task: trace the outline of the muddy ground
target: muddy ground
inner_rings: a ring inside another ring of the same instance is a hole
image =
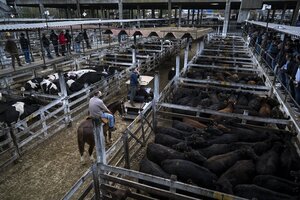
[[[64,130],[56,134],[36,147],[25,153],[21,158],[18,163],[10,167],[0,174],[0,200],[52,200],[61,199],[65,194],[73,185],[87,170],[90,167],[91,163],[86,155],[86,164],[82,165],[80,162],[80,158],[77,145],[76,131],[80,121],[73,123],[72,127]],[[167,77],[170,67],[175,67],[175,56],[167,60],[159,67],[160,79],[160,89],[161,91],[168,82]],[[126,129],[130,122],[128,121],[124,121],[118,116],[116,118],[117,130],[113,135],[114,142],[121,135],[122,131]],[[196,44],[193,44],[193,48],[189,55],[190,59],[194,54]],[[181,63],[183,63],[183,50],[181,53]]]

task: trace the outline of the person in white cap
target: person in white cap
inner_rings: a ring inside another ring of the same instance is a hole
[[[101,99],[102,93],[101,91],[97,91],[93,94],[95,95],[90,99],[89,104],[89,111],[91,116],[95,118],[107,118],[108,120],[108,124],[110,131],[115,131],[116,129],[114,126],[115,122],[114,117],[111,111],[109,110]]]

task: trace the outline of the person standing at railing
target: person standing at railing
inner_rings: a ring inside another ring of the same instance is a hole
[[[44,32],[42,35],[42,43],[44,48],[47,53],[47,57],[50,59],[54,59],[53,58],[50,51],[50,42],[46,36],[46,35]]]
[[[7,51],[11,56],[12,62],[12,66],[15,71],[15,59],[17,59],[18,65],[21,66],[22,66],[21,61],[19,57],[18,50],[16,43],[10,38],[10,34],[8,32],[6,35],[7,40],[5,46],[5,51]]]
[[[300,55],[297,55],[296,59],[297,63],[297,71],[295,70],[296,72],[294,78],[295,76],[295,82],[294,80],[295,88],[294,87],[295,95],[295,99],[298,105],[300,105]]]
[[[279,51],[277,46],[278,44],[278,43],[274,38],[270,45],[267,51],[268,55],[266,57],[267,64],[272,67],[273,71],[275,67],[275,64],[273,67],[274,62],[273,61],[275,58],[278,52]]]
[[[61,56],[59,54],[58,41],[58,37],[56,33],[55,34],[54,30],[51,30],[50,39],[52,43],[57,57]]]
[[[91,49],[91,44],[90,46],[89,40],[88,33],[87,35],[86,29],[84,29],[83,36],[84,39],[86,43],[88,49]]]
[[[24,54],[26,64],[30,64],[31,62],[30,58],[29,45],[29,41],[25,38],[25,34],[23,33],[21,33],[20,36],[19,43],[20,41],[21,48]]]
[[[64,35],[64,33],[62,30],[60,34],[59,33],[58,41],[61,47],[61,52],[62,56],[65,56],[65,50],[66,52],[65,48],[66,50],[65,44],[66,46],[66,39]]]
[[[69,30],[66,30],[66,32],[64,36],[65,36],[67,49],[67,53],[71,54],[71,43],[72,37],[69,32]]]
[[[75,41],[75,47],[74,45],[75,49],[76,54],[77,53],[81,53],[81,45],[80,45],[83,40],[83,36],[81,32],[76,36]]]
[[[289,80],[292,74],[292,69],[293,71],[295,63],[292,59],[292,55],[290,54],[286,54],[285,59],[285,63],[281,66],[280,71],[279,70],[281,80],[283,85],[290,91],[289,84]]]

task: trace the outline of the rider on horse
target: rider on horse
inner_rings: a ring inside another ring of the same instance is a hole
[[[115,131],[116,129],[114,126],[115,123],[113,114],[112,113],[106,106],[100,97],[102,96],[102,92],[101,91],[97,91],[93,94],[95,95],[90,99],[89,104],[89,109],[90,115],[94,118],[99,118],[99,117],[108,119],[108,124],[110,132],[111,131]]]

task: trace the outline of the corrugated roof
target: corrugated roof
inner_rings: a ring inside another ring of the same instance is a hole
[[[52,22],[32,23],[12,24],[8,24],[0,25],[0,31],[8,31],[21,30],[40,29],[53,28],[58,27],[73,26],[78,25],[97,24],[115,23],[119,23],[123,22],[124,23],[142,21],[151,21],[166,20],[164,19],[134,19],[114,20],[104,20],[98,19],[100,20],[89,20],[69,21],[64,21]]]
[[[268,23],[268,28],[269,28],[276,31],[300,37],[300,27],[291,26],[278,24],[270,23]],[[251,21],[247,21],[247,23],[249,23],[257,25],[264,27],[266,27],[267,22]]]

